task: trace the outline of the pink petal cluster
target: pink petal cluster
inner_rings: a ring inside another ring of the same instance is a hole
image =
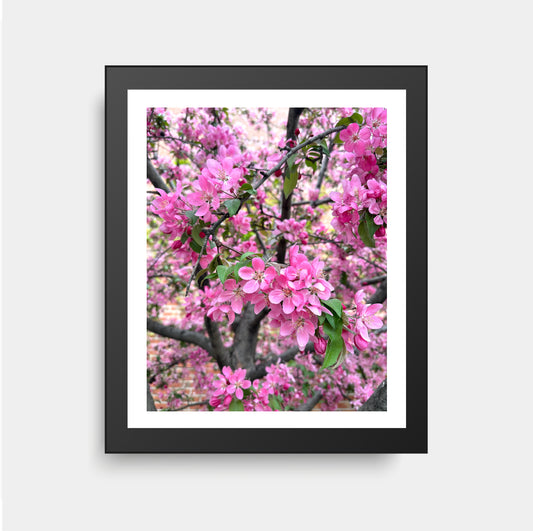
[[[352,345],[352,340],[359,350],[364,350],[369,346],[370,340],[368,329],[380,329],[383,325],[383,321],[375,314],[382,309],[382,304],[365,304],[364,299],[366,295],[363,290],[358,290],[354,298],[355,305],[354,309],[348,313],[351,319],[353,339],[349,332],[343,333],[343,337],[347,346]]]
[[[251,388],[251,381],[246,379],[246,369],[239,368],[234,371],[228,366],[223,366],[222,372],[214,382],[215,389],[210,400],[210,405],[218,409],[226,409],[235,396],[238,400],[243,400],[244,396],[244,390]]]
[[[276,220],[276,228],[273,233],[273,237],[283,233],[283,237],[288,241],[294,243],[299,243],[305,245],[307,244],[309,235],[305,230],[306,224],[306,220],[298,221],[292,218],[282,221]]]
[[[320,303],[324,300],[328,300],[331,296],[334,287],[323,277],[323,263],[317,258],[310,263],[306,255],[299,252],[297,245],[289,248],[289,265],[284,267],[278,264],[266,266],[262,258],[256,257],[252,259],[251,266],[241,267],[238,272],[239,282],[233,279],[226,280],[223,290],[211,302],[207,315],[215,320],[222,320],[226,315],[232,323],[235,313],[241,313],[244,303],[252,303],[256,315],[267,307],[270,311],[270,325],[280,329],[280,336],[295,338],[300,349],[304,349],[308,341],[312,340],[318,325],[318,318],[323,312],[330,313]]]
[[[334,202],[332,226],[338,233],[340,238],[347,244],[361,244],[357,233],[361,211],[366,210],[372,215],[376,225],[383,227],[374,236],[379,237],[384,236],[387,222],[387,188],[386,184],[387,176],[386,171],[380,173],[378,162],[378,157],[382,156],[387,145],[387,111],[383,108],[360,109],[365,121],[363,126],[353,123],[339,133],[339,138],[343,141],[346,152],[346,157],[344,165],[348,172],[347,179],[343,181],[343,193],[335,191],[329,195]]]

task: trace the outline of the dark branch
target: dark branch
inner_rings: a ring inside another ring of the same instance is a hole
[[[387,278],[387,275],[380,275],[382,276],[372,277],[374,278],[365,279],[361,281],[361,285],[363,286],[375,284],[381,282]]]
[[[313,396],[305,403],[296,408],[295,411],[311,411],[318,403],[322,398],[323,396],[321,392],[317,391],[318,392],[315,392]]]
[[[301,201],[293,203],[293,206],[298,206],[303,205],[310,204],[314,206],[317,206],[328,203],[333,202],[333,200],[329,198],[313,201],[308,200],[304,201]]]
[[[155,188],[163,189],[168,195],[171,191],[157,171],[148,158],[147,163],[147,174],[148,178]]]
[[[325,153],[322,162],[319,175],[317,180],[316,189],[320,191],[322,184],[328,165],[328,164],[330,157],[329,155]],[[331,151],[334,146],[334,139],[331,139],[328,146],[328,150]]]
[[[150,389],[150,385],[147,381],[147,410],[150,411],[157,411]]]
[[[263,172],[263,178],[254,185],[254,189],[258,189],[268,178],[283,166],[292,155],[308,145],[331,134],[342,131],[348,126],[339,126],[325,131],[313,137],[298,145],[294,148],[287,152],[287,153],[279,163],[267,172]]]
[[[387,281],[385,278],[385,280],[381,282],[381,283],[374,294],[369,298],[367,302],[368,304],[383,303],[387,298]]]
[[[164,325],[161,323],[149,318],[147,320],[147,326],[148,330],[161,336],[196,345],[202,348],[213,355],[214,351],[212,344],[206,336],[198,332],[188,330],[184,330],[171,325]]]
[[[273,356],[268,358],[263,362],[248,369],[246,378],[252,380],[262,378],[266,375],[266,368],[273,364],[280,362],[284,363],[294,359],[300,350],[296,345],[286,350],[285,352],[278,356]],[[314,350],[314,343],[308,342],[305,348],[306,353]]]
[[[216,360],[220,369],[225,366],[229,366],[231,365],[228,351],[223,343],[218,324],[206,315],[204,318],[205,328],[208,333],[212,347],[212,354]]]
[[[295,131],[298,125],[299,118],[304,108],[290,108],[288,117],[286,138],[295,140],[296,136]],[[292,191],[286,198],[284,191],[284,187],[282,187],[281,196],[281,220],[285,220],[290,218],[292,195]],[[285,256],[287,247],[287,240],[282,237],[278,243],[276,251],[276,258],[278,263],[283,264],[285,260]],[[289,170],[288,165],[285,169],[284,180],[288,179],[290,170]]]
[[[387,411],[387,380],[384,380],[376,389],[369,399],[361,406],[358,411]]]
[[[201,406],[206,405],[209,403],[206,399],[205,401],[202,401],[190,403],[174,409],[168,410],[171,411],[180,411],[186,409],[190,407]]]
[[[254,326],[258,326],[261,321],[270,313],[270,309],[265,307],[264,309],[260,311],[254,319],[251,324],[252,328]]]

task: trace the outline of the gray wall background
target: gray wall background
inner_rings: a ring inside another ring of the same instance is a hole
[[[529,379],[532,367],[531,345],[525,336],[531,322],[531,280],[527,262],[531,248],[531,99],[529,3],[516,1],[494,2],[254,2],[27,1],[4,1],[3,44],[3,318],[3,489],[5,530],[180,529],[390,529],[524,529],[531,525],[531,419]],[[350,456],[249,456],[103,455],[103,226],[104,64],[430,64],[429,110],[430,342],[430,455]]]

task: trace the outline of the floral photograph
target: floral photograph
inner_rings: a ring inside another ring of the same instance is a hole
[[[346,412],[386,410],[387,346],[387,109],[356,107],[341,108],[147,108],[147,132],[147,386],[149,411],[249,411],[341,411]]]

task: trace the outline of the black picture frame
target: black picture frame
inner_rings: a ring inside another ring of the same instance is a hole
[[[427,117],[427,66],[105,66],[105,160],[106,182],[105,297],[106,325],[105,348],[105,453],[427,453]],[[127,91],[131,89],[382,89],[402,89],[406,90],[407,128],[407,189],[406,222],[407,226],[406,329],[406,427],[372,429],[255,428],[251,429],[213,428],[153,429],[127,428],[127,319],[128,311],[127,288]]]

